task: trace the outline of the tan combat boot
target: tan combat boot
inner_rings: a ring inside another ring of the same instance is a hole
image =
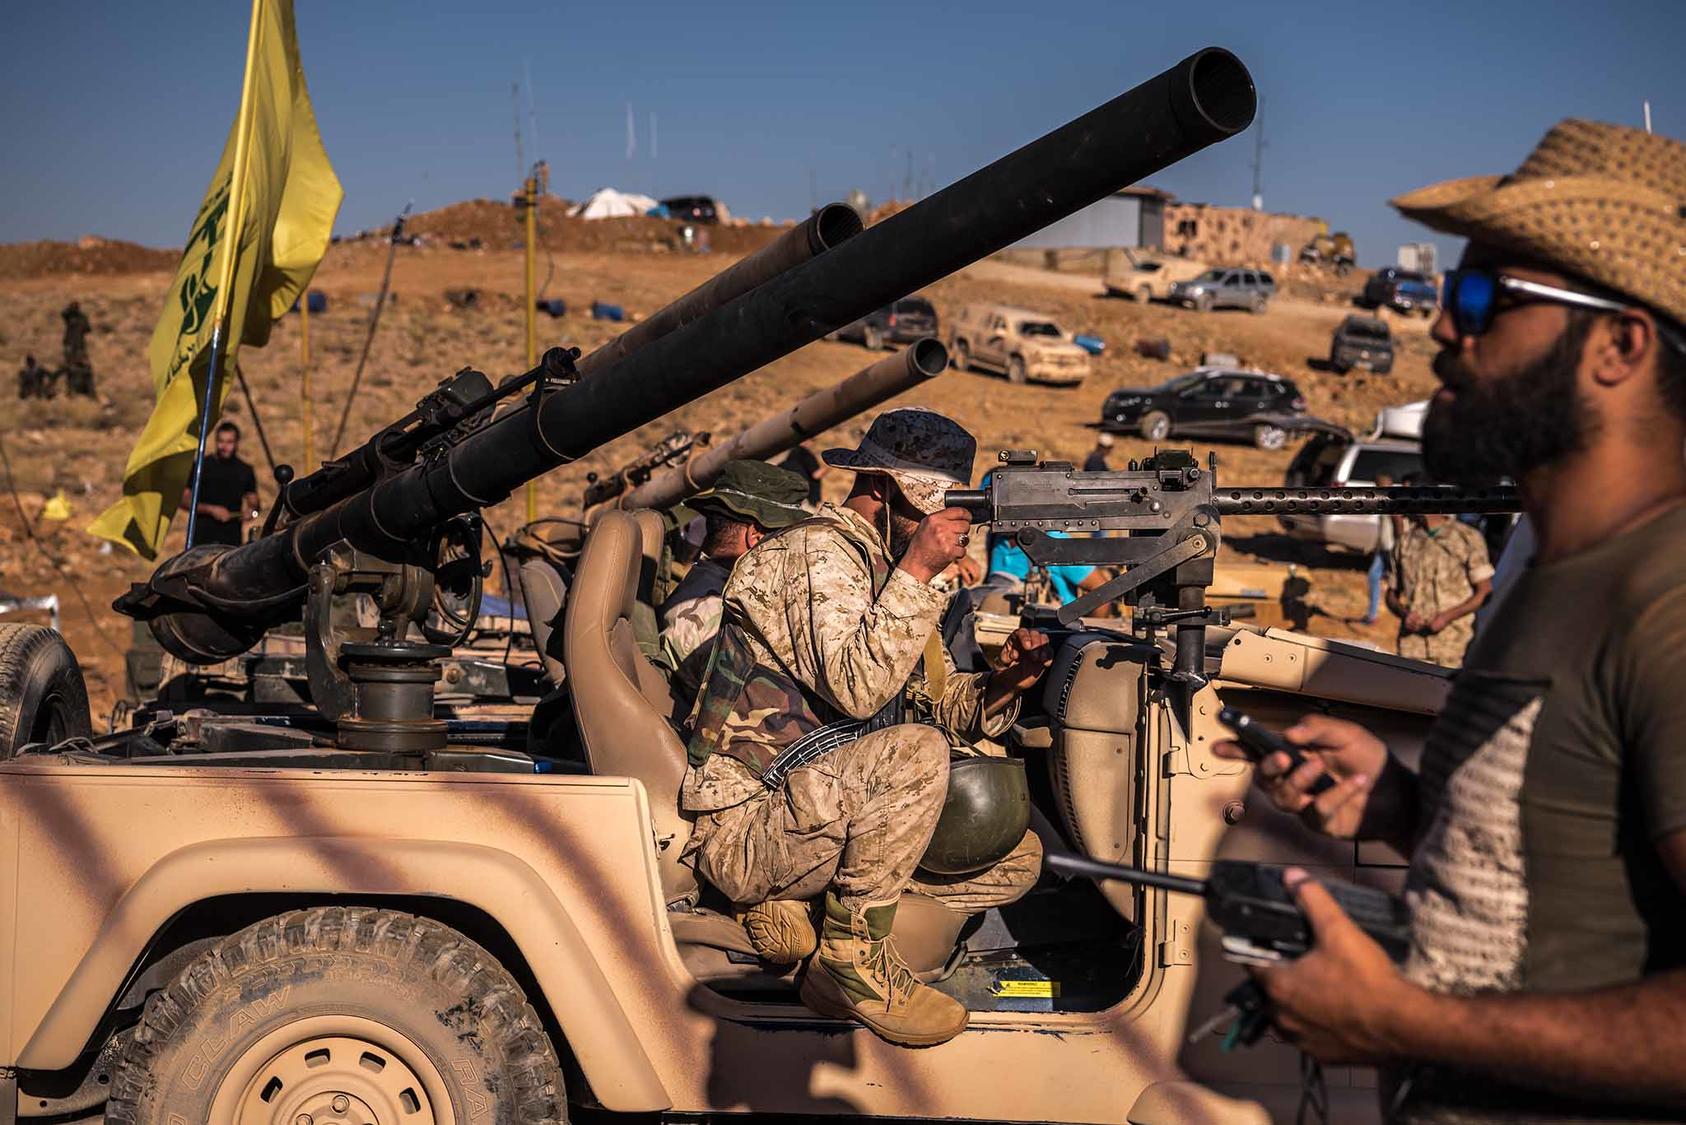
[[[919,981],[899,955],[889,934],[897,906],[895,902],[870,905],[853,914],[828,892],[819,944],[801,986],[801,1000],[815,1012],[859,1021],[887,1041],[906,1046],[927,1046],[946,1042],[966,1028],[969,1013],[961,1003]]]
[[[805,959],[815,951],[819,940],[813,925],[811,905],[803,901],[776,900],[757,904],[737,913],[737,920],[743,925],[758,956],[769,962],[777,964],[794,964]]]

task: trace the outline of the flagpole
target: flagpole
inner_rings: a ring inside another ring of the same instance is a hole
[[[229,191],[228,221],[225,233],[228,239],[220,284],[214,297],[214,321],[193,471],[186,542],[190,546],[194,544],[203,465],[215,386],[220,368],[225,359],[231,294],[243,225],[243,199],[249,161],[251,123],[255,84],[255,71],[260,31],[261,0],[253,0],[241,96],[237,118],[235,151]]]

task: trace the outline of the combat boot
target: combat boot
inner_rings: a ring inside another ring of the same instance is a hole
[[[896,913],[896,902],[872,904],[852,913],[829,892],[818,947],[809,965],[800,993],[803,1003],[818,1013],[859,1021],[886,1041],[907,1046],[928,1046],[948,1041],[966,1028],[969,1013],[958,1001],[918,981],[897,951],[889,932]]]
[[[739,912],[736,917],[744,927],[758,956],[769,962],[777,964],[794,964],[807,958],[816,950],[818,939],[813,923],[811,905],[805,902],[785,900],[775,900],[760,903]]]

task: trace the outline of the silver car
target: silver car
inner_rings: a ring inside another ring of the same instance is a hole
[[[1298,451],[1287,471],[1285,483],[1288,487],[1333,488],[1375,486],[1377,475],[1389,476],[1395,485],[1422,473],[1421,448],[1416,440],[1388,437],[1377,437],[1355,440],[1344,435],[1316,434]],[[1381,536],[1379,515],[1301,513],[1279,515],[1279,522],[1291,537],[1367,553],[1375,550]]]
[[[1224,308],[1244,309],[1257,313],[1264,312],[1276,288],[1274,278],[1266,271],[1247,268],[1231,268],[1222,267],[1212,269],[1196,278],[1178,283],[1171,288],[1170,297],[1171,302],[1202,311]]]

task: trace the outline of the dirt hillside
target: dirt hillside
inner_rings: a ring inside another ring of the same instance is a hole
[[[0,358],[16,367],[26,352],[57,362],[63,304],[78,299],[94,324],[88,347],[98,376],[99,400],[13,403],[0,417],[0,432],[19,490],[24,516],[0,493],[0,590],[16,594],[59,593],[66,634],[86,667],[98,723],[119,692],[130,623],[109,610],[110,599],[152,567],[83,533],[82,527],[117,496],[125,458],[152,406],[145,351],[175,259],[170,253],[143,272],[93,269],[106,250],[66,259],[52,272],[11,263],[52,260],[24,247],[0,247],[0,292],[9,313],[0,321]],[[979,474],[1002,448],[1035,448],[1045,456],[1080,459],[1092,444],[1101,401],[1115,387],[1158,383],[1196,363],[1204,350],[1224,351],[1297,380],[1317,415],[1366,430],[1380,407],[1423,397],[1432,387],[1425,322],[1394,319],[1400,354],[1392,376],[1335,375],[1312,367],[1347,308],[1353,285],[1301,279],[1264,314],[1194,312],[1104,298],[1097,279],[986,262],[928,289],[941,314],[973,301],[1004,301],[1047,311],[1071,328],[1101,336],[1109,344],[1088,383],[1073,389],[1013,385],[998,377],[950,371],[916,393],[917,402],[949,413],[979,436]],[[407,410],[428,387],[467,364],[496,378],[524,369],[520,254],[488,240],[481,251],[451,250],[446,242],[511,221],[507,205],[480,201],[417,218],[414,229],[439,235],[399,251],[392,284],[396,297],[380,328],[348,430],[347,444]],[[768,228],[719,228],[713,255],[677,253],[626,244],[612,225],[559,222],[539,274],[547,295],[567,302],[567,317],[540,319],[541,347],[564,342],[590,350],[624,327],[580,315],[596,299],[646,314],[736,259],[720,249],[728,231],[769,236]],[[857,346],[820,341],[644,428],[539,482],[540,513],[576,515],[586,472],[610,470],[677,425],[727,434],[876,359]],[[319,457],[326,454],[363,340],[385,253],[384,239],[334,245],[316,279],[329,309],[311,318],[314,430]],[[1388,640],[1387,622],[1366,631],[1348,622],[1363,611],[1363,560],[1309,552],[1278,537],[1271,526],[1226,525],[1226,550],[1313,565],[1314,632]],[[240,354],[275,459],[298,465],[303,453],[297,316],[278,326],[269,347]],[[1291,453],[1218,445],[1222,480],[1278,484]],[[243,453],[257,468],[266,503],[274,492],[248,408],[235,395],[227,412],[247,430]],[[499,536],[512,532],[524,517],[521,494],[487,514]],[[1170,362],[1139,358],[1132,343],[1155,336],[1171,341]],[[40,519],[45,500],[62,488],[74,511],[68,522]],[[484,293],[472,309],[452,308],[443,293],[470,286]],[[862,416],[821,441],[820,445],[851,443],[871,419]],[[1148,452],[1144,442],[1120,437],[1113,463]],[[574,227],[602,227],[592,246],[570,245]],[[657,220],[625,220],[638,242]],[[181,520],[165,551],[181,548]],[[826,488],[838,494],[844,481],[834,473]]]

